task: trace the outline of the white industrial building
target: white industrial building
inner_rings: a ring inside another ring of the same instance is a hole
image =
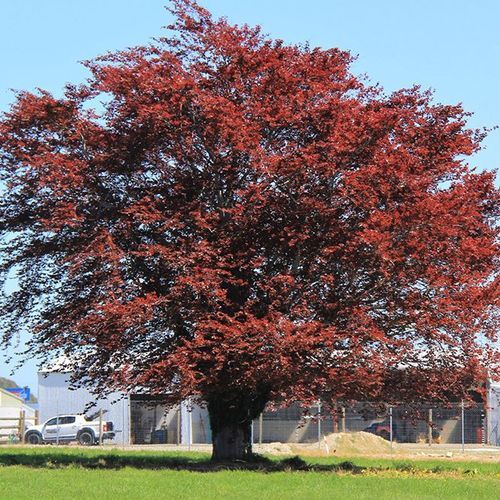
[[[105,420],[113,422],[115,433],[114,443],[119,445],[161,443],[186,444],[197,442],[210,442],[211,437],[207,428],[198,424],[207,421],[206,410],[202,409],[197,406],[188,411],[188,404],[183,404],[178,408],[167,411],[164,404],[155,402],[154,398],[142,395],[127,394],[118,392],[110,394],[104,399],[96,399],[95,395],[85,388],[70,389],[69,373],[53,371],[39,372],[38,384],[39,416],[41,423],[57,415],[79,413],[93,413],[102,409],[105,413]]]
[[[500,446],[500,383],[490,383],[488,390],[488,403],[487,407],[488,417],[488,435],[489,439],[488,442],[493,445]]]
[[[206,409],[184,403],[177,408],[168,410],[158,399],[145,395],[117,393],[110,394],[107,398],[99,400],[88,390],[84,388],[70,390],[69,374],[62,371],[46,371],[39,373],[39,415],[41,423],[57,415],[80,413],[93,413],[99,410],[105,411],[105,420],[113,422],[116,434],[114,441],[115,445],[169,443],[174,444],[211,443],[211,432]],[[264,414],[264,427],[261,421],[254,422],[253,430],[255,442],[304,442],[316,440],[318,435],[318,423],[313,420],[301,420],[298,408],[291,407],[277,412]],[[465,417],[467,424],[465,431],[465,443],[488,443],[492,445],[500,445],[500,384],[488,384],[488,405],[478,405],[466,410]],[[443,442],[456,443],[460,438],[460,409],[455,414],[445,407],[441,412],[435,411],[435,422],[440,425]],[[359,413],[351,412],[340,424],[330,417],[322,423],[324,433],[336,430],[356,431],[363,430],[370,424]],[[410,421],[402,419],[398,424],[400,429],[406,428],[414,436],[426,433],[424,421],[410,430]]]

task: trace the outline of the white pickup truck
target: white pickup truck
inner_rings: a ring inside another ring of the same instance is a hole
[[[29,427],[24,433],[25,442],[29,444],[60,443],[65,443],[73,441],[77,441],[80,445],[91,445],[98,444],[100,435],[102,439],[113,439],[115,435],[113,431],[113,422],[101,421],[101,434],[99,431],[99,425],[100,421],[97,413],[89,417],[82,414],[73,414],[71,415],[62,415],[49,419],[45,423]]]

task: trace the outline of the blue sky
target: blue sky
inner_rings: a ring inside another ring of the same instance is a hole
[[[346,48],[359,57],[353,68],[355,73],[366,73],[373,82],[378,82],[388,90],[420,84],[435,89],[436,101],[447,103],[462,102],[466,110],[475,113],[470,120],[471,127],[490,127],[500,124],[500,2],[496,0],[322,0],[201,0],[201,4],[218,16],[227,16],[230,21],[238,23],[260,24],[266,33],[289,42],[309,41],[312,46]],[[171,20],[164,7],[168,0],[25,0],[21,1],[5,0],[0,3],[0,110],[5,111],[12,101],[11,88],[31,90],[38,86],[58,94],[65,83],[83,81],[88,74],[78,62],[112,50],[144,43],[163,32],[161,28]],[[492,131],[484,144],[485,148],[470,161],[481,169],[492,169],[500,167],[500,130]],[[29,385],[36,391],[36,368],[32,362],[14,373],[13,378],[21,385]],[[8,375],[11,369],[0,355],[0,376]]]

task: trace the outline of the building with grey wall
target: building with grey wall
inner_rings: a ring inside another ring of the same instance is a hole
[[[175,408],[169,408],[158,398],[141,394],[112,393],[103,399],[96,399],[95,395],[86,388],[70,389],[69,374],[62,371],[47,371],[39,374],[39,403],[40,421],[43,422],[57,415],[77,413],[93,413],[99,410],[105,411],[105,420],[114,422],[115,434],[114,445],[147,444],[172,444],[211,443],[211,432],[207,410],[187,401]],[[448,406],[432,406],[421,408],[418,414],[414,408],[395,406],[391,409],[394,439],[403,442],[418,442],[427,439],[429,427],[427,419],[429,415],[433,422],[433,436],[437,436],[435,442],[450,443],[460,443],[462,438],[468,443],[500,445],[500,384],[488,384],[488,404],[477,403],[463,409],[459,403]],[[366,408],[363,403],[339,409],[336,415],[321,414],[320,423],[316,417],[319,409],[312,407],[309,415],[304,416],[298,405],[272,412],[266,412],[253,423],[254,442],[314,442],[321,436],[334,432],[353,432],[366,430],[374,423],[379,423],[372,431],[387,439],[389,419],[389,408],[380,411]]]
[[[39,419],[41,423],[57,415],[70,414],[91,414],[103,409],[105,420],[113,422],[115,434],[113,443],[117,445],[166,443],[175,444],[187,444],[195,442],[210,442],[211,436],[206,424],[206,411],[197,406],[192,408],[186,403],[175,409],[167,408],[165,404],[150,396],[117,392],[109,394],[106,398],[97,398],[91,391],[84,387],[70,389],[70,372],[48,370],[39,373],[38,378]]]

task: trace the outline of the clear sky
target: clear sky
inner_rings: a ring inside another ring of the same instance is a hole
[[[500,123],[500,0],[200,0],[201,4],[218,16],[227,16],[230,21],[237,23],[260,24],[266,33],[291,43],[308,41],[312,46],[338,47],[359,55],[354,67],[354,73],[366,73],[373,82],[378,82],[389,91],[418,84],[435,89],[437,102],[452,103],[462,102],[466,110],[475,113],[469,122],[472,127],[492,127]],[[161,27],[169,23],[169,14],[163,9],[168,0],[2,0],[0,4],[0,110],[5,111],[12,101],[11,88],[31,90],[40,87],[58,94],[65,82],[79,82],[86,78],[87,72],[78,62],[112,50],[145,43],[162,33]],[[485,148],[472,159],[472,163],[482,169],[494,169],[500,167],[500,130],[492,131],[484,144]],[[12,375],[19,385],[29,385],[36,392],[36,368],[32,362]],[[0,357],[0,376],[8,376],[12,367]]]

